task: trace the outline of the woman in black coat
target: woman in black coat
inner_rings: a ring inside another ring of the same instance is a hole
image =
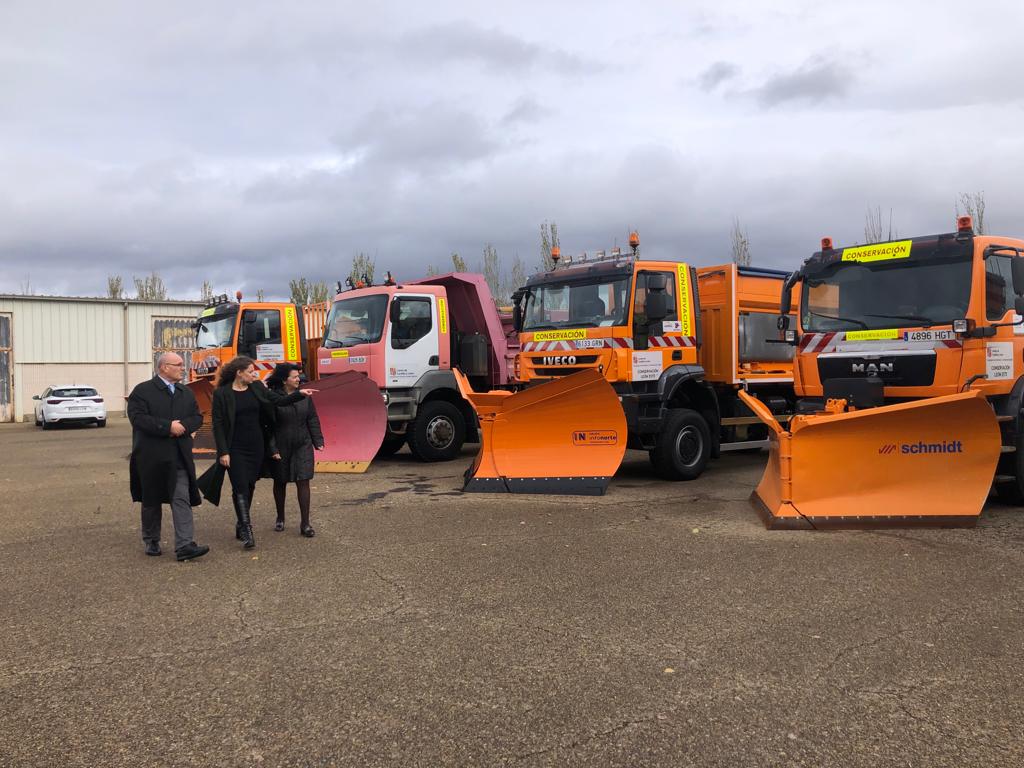
[[[316,534],[310,523],[310,484],[315,468],[314,449],[323,450],[324,440],[315,406],[310,397],[290,404],[279,404],[276,413],[275,443],[281,458],[270,466],[274,484],[274,496],[277,514],[275,531],[284,531],[286,491],[288,482],[295,482],[301,518],[299,532],[306,537],[312,537]],[[290,395],[299,390],[301,380],[299,369],[295,364],[282,363],[277,365],[266,383],[269,389],[284,395]]]
[[[270,391],[259,381],[254,360],[240,355],[221,367],[217,386],[212,399],[212,424],[218,458],[217,463],[200,478],[200,485],[208,499],[218,504],[224,472],[228,473],[232,488],[232,497],[236,514],[236,536],[248,550],[255,546],[250,514],[253,494],[266,457],[280,458],[274,443],[275,421],[275,405],[299,401],[315,390],[304,390],[285,396]]]

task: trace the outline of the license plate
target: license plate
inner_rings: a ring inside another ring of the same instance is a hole
[[[80,406],[73,406],[68,408],[69,411],[73,411],[77,412],[84,411],[88,411],[89,409],[88,407]]]
[[[934,341],[956,340],[956,336],[955,332],[951,330],[922,330],[920,331],[906,331],[902,334],[905,341],[921,341],[925,342]]]

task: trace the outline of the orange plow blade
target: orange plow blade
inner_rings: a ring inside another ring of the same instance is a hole
[[[193,456],[214,456],[216,449],[212,427],[212,397],[214,389],[212,377],[203,377],[190,382],[186,385],[192,392],[196,399],[198,407],[203,417],[203,424],[195,434],[193,441]]]
[[[387,409],[377,385],[363,374],[349,371],[310,382],[308,386],[318,391],[312,396],[317,410],[325,441],[325,450],[316,452],[316,471],[331,473],[364,473],[383,442],[387,424]]]
[[[976,523],[989,492],[1002,448],[997,418],[981,391],[968,392],[860,410],[794,416],[787,432],[760,401],[741,391],[742,399],[772,431],[769,458],[765,472],[751,499],[769,529],[901,527],[971,527]]]
[[[603,495],[625,452],[627,433],[624,413],[613,388],[598,371],[587,370],[514,393],[503,391],[475,393],[459,370],[455,372],[460,392],[474,407],[481,424],[480,452],[466,473],[464,491],[473,492]]]

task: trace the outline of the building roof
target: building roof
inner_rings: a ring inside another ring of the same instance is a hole
[[[162,300],[145,300],[126,298],[88,297],[78,296],[31,295],[19,294],[0,294],[0,300],[27,301],[54,301],[117,304],[146,304],[172,306],[191,306],[202,307],[206,303],[201,299],[190,300],[186,299],[178,300],[174,299]]]

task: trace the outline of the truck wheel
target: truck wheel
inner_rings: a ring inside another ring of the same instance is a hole
[[[1003,503],[1018,506],[1024,506],[1024,433],[1018,433],[1015,437],[1013,443],[1016,448],[1015,452],[1004,454],[999,464],[998,474],[1014,475],[1015,480],[995,484],[996,495]]]
[[[663,422],[663,428],[657,438],[657,446],[649,453],[651,462],[660,476],[672,480],[692,480],[700,476],[704,470],[710,457],[711,440],[709,427],[703,417],[693,409],[671,409]]]
[[[446,461],[455,458],[460,452],[465,439],[465,425],[463,417],[458,407],[445,401],[435,400],[422,404],[414,421],[410,426],[409,443],[410,450],[415,457],[422,461]]]
[[[396,453],[402,448],[406,441],[406,435],[392,435],[388,434],[385,438],[376,454],[378,458],[390,457]]]

